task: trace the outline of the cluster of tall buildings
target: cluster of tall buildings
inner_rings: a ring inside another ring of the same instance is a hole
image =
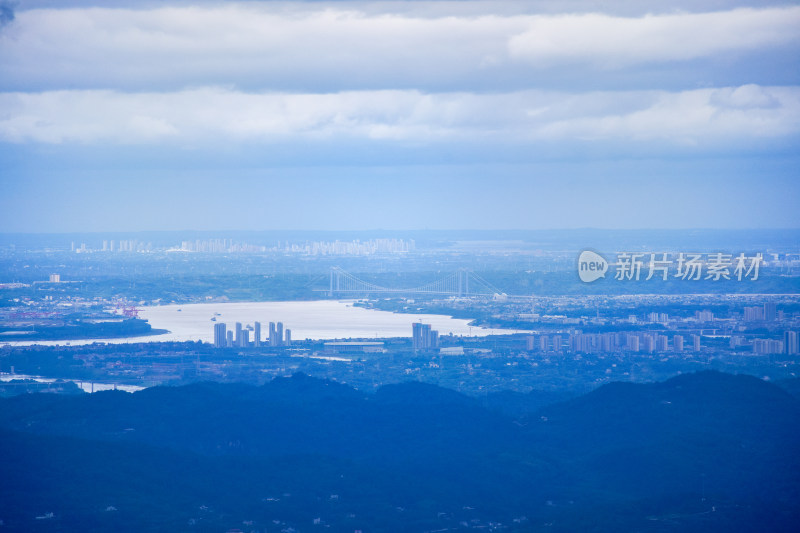
[[[391,239],[374,239],[366,241],[355,240],[351,241],[337,241],[330,242],[320,241],[310,242],[303,244],[286,244],[284,251],[291,253],[298,253],[310,255],[368,255],[384,253],[403,253],[415,251],[415,240]]]
[[[796,355],[800,354],[800,339],[797,331],[788,330],[784,332],[783,340],[775,339],[754,339],[752,343],[754,354],[764,355],[775,354]]]
[[[271,246],[257,245],[241,242],[236,242],[231,239],[197,239],[193,241],[182,241],[179,247],[172,250],[209,253],[263,253],[267,252],[312,255],[352,255],[359,256],[383,253],[398,253],[414,251],[415,245],[414,240],[392,239],[374,239],[366,241],[320,241],[306,242],[301,244],[287,242]]]
[[[415,251],[415,241],[410,239],[382,238],[363,241],[359,240],[347,241],[308,241],[303,243],[279,242],[267,245],[239,242],[226,238],[209,238],[207,239],[184,240],[178,245],[154,245],[150,242],[143,242],[136,239],[103,240],[101,249],[98,241],[92,244],[71,242],[71,251],[81,253],[102,251],[107,252],[152,252],[156,251],[218,253],[264,253],[345,256],[366,256],[376,254],[406,253]]]
[[[667,323],[669,320],[669,315],[666,313],[651,312],[647,316],[649,323]]]
[[[775,302],[768,302],[763,304],[763,306],[745,307],[743,313],[743,319],[748,322],[759,321],[775,321],[778,315]]]
[[[214,346],[218,348],[229,347],[256,347],[267,346],[272,347],[287,346],[291,345],[291,329],[284,329],[283,322],[270,322],[267,336],[262,338],[260,322],[254,322],[253,327],[249,326],[243,327],[241,322],[236,322],[233,330],[228,330],[226,324],[219,322],[214,325]],[[250,339],[250,332],[251,328],[253,333],[253,340]]]
[[[655,332],[615,332],[598,334],[573,334],[531,335],[526,337],[526,350],[531,352],[550,353],[607,353],[612,352],[655,353],[666,353],[701,352],[701,335],[692,334],[685,336],[680,334],[666,335]],[[730,349],[752,346],[752,353],[762,355],[773,354],[800,355],[800,335],[797,331],[787,330],[781,339],[758,338],[750,340],[743,336],[731,336]]]
[[[700,311],[695,311],[695,320],[698,322],[714,322],[714,316],[713,312],[706,310]]]
[[[99,249],[91,247],[87,247],[86,243],[75,244],[74,240],[71,244],[71,252],[82,253],[101,251],[104,252],[150,252],[155,250],[153,244],[149,242],[145,243],[136,239],[129,239],[125,240],[102,240],[102,248]]]
[[[183,251],[207,253],[240,253],[265,252],[269,250],[266,246],[249,244],[247,243],[235,242],[231,239],[197,239],[193,241],[182,241],[180,246],[176,251]]]
[[[783,311],[778,311],[777,306],[775,302],[767,302],[763,304],[764,305],[744,307],[742,318],[744,322],[771,322],[779,319],[783,319],[784,315]],[[670,320],[669,315],[665,313],[651,312],[645,315],[646,322],[667,324]],[[709,323],[716,321],[714,313],[708,310],[695,311],[694,319],[696,322]],[[635,322],[635,320],[630,321]]]
[[[103,246],[102,251],[138,252],[141,251],[152,251],[153,247],[152,243],[145,243],[132,238],[127,240],[114,241],[114,240],[103,241]]]
[[[413,349],[416,351],[423,351],[437,348],[439,344],[439,336],[438,331],[432,329],[430,324],[416,323],[412,323],[412,339]]]
[[[540,335],[526,337],[526,351],[550,352],[597,353],[626,351],[646,353],[665,352],[683,352],[686,348],[699,353],[701,348],[699,335],[689,335],[689,345],[685,347],[685,339],[683,335],[677,335],[669,336],[651,332],[645,333],[636,333],[617,332],[598,334]]]

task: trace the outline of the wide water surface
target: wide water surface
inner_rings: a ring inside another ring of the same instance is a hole
[[[353,306],[353,301],[318,300],[312,301],[212,303],[154,306],[141,308],[139,316],[148,320],[152,328],[169,330],[168,334],[122,338],[61,341],[32,341],[8,342],[12,345],[51,344],[65,344],[78,345],[96,342],[111,343],[182,341],[213,342],[213,327],[216,322],[225,322],[229,329],[233,329],[236,322],[241,322],[245,327],[257,321],[261,323],[262,338],[268,335],[268,322],[283,322],[284,328],[291,330],[293,340],[311,339],[322,340],[357,338],[411,337],[413,322],[429,323],[441,335],[485,336],[495,334],[507,334],[515,331],[468,326],[469,320],[454,318],[442,315],[395,313]]]

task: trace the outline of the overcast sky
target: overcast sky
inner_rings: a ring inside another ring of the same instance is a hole
[[[0,0],[0,232],[262,229],[641,228],[800,228],[800,6],[799,2],[651,1],[503,1],[297,2]]]

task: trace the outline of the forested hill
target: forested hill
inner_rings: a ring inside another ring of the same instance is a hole
[[[224,531],[235,528],[245,531],[399,531],[460,530],[483,527],[517,531],[794,531],[800,522],[800,402],[777,386],[752,377],[703,372],[651,384],[614,383],[578,398],[513,418],[483,407],[480,401],[437,386],[414,383],[386,386],[373,395],[300,374],[260,386],[203,383],[182,387],[156,387],[132,394],[112,391],[80,396],[32,394],[0,400],[0,516],[3,531]]]

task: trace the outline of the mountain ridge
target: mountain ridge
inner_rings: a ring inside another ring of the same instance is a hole
[[[266,531],[273,519],[302,531],[309,528],[311,509],[336,530],[421,531],[459,525],[501,523],[512,531],[632,530],[649,531],[723,531],[732,530],[757,531],[765,523],[774,531],[790,531],[800,520],[794,505],[800,495],[800,402],[775,385],[752,377],[703,372],[645,384],[615,383],[515,419],[483,406],[480,400],[432,385],[412,382],[387,386],[371,396],[348,386],[299,374],[260,386],[208,383],[149,389],[132,394],[112,391],[73,398],[39,394],[0,400],[0,441],[3,445],[5,494],[33,494],[30,505],[13,498],[20,511],[0,502],[0,519],[28,531],[33,513],[46,512],[30,487],[42,476],[51,481],[45,494],[68,494],[76,478],[88,501],[81,509],[59,508],[62,523],[80,527],[102,523],[109,496],[154,513],[130,519],[131,528],[159,529],[158,524],[178,516],[195,521],[199,506],[211,506],[217,514],[202,519],[221,527],[237,527],[251,518]],[[142,478],[133,495],[103,472],[114,468]],[[82,472],[99,473],[95,489]],[[152,505],[147,498],[159,496],[171,505]]]

